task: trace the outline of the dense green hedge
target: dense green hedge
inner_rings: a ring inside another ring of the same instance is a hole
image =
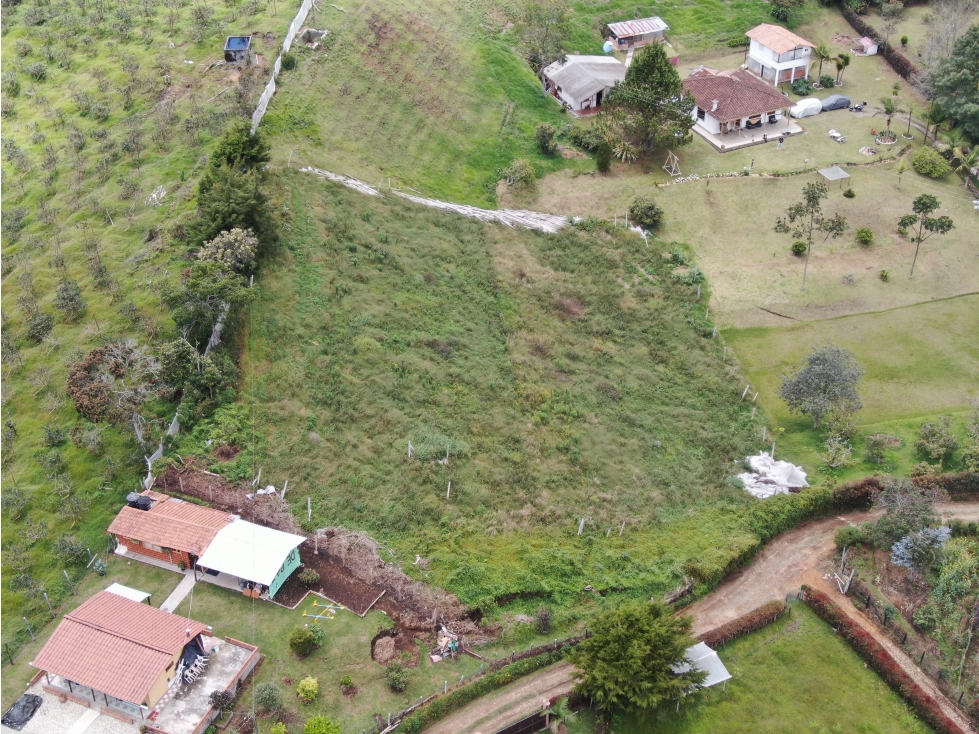
[[[773,600],[715,629],[698,636],[698,640],[713,648],[742,636],[758,630],[777,620],[779,616],[790,610],[789,605],[783,600]]]
[[[399,730],[411,734],[419,732],[476,699],[486,695],[516,680],[562,659],[566,648],[562,648],[514,663],[480,678],[468,685],[456,689],[445,695],[436,698],[404,719]]]

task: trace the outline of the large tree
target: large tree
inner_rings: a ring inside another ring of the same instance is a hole
[[[239,307],[251,300],[255,292],[249,285],[248,280],[225,263],[218,262],[198,261],[191,269],[179,288],[163,292],[163,300],[170,308],[173,319],[183,330],[187,338],[202,344],[209,338],[216,323],[229,313],[235,314]]]
[[[599,124],[618,156],[624,159],[660,148],[682,146],[692,141],[694,98],[684,90],[677,70],[667,56],[661,43],[646,46],[636,53],[633,63],[627,70],[624,81],[616,85],[606,94]]]
[[[832,217],[824,216],[822,212],[821,201],[829,197],[826,184],[819,182],[806,184],[803,190],[803,200],[789,207],[786,218],[777,217],[775,231],[784,234],[790,234],[797,238],[805,238],[807,245],[802,290],[805,290],[808,269],[814,237],[817,232],[824,233],[823,244],[831,237],[838,238],[849,228],[846,219],[837,213]]]
[[[223,232],[235,229],[251,230],[262,244],[267,246],[275,240],[276,234],[275,220],[267,196],[264,191],[261,172],[253,169],[245,171],[223,165],[209,171],[207,175],[209,182],[206,188],[202,185],[198,195],[198,218],[193,224],[191,234],[192,243],[199,245],[212,240]]]
[[[913,278],[914,271],[921,244],[935,234],[947,234],[954,226],[953,221],[946,215],[935,217],[929,216],[939,209],[940,203],[935,195],[923,194],[915,198],[912,207],[913,214],[904,215],[899,221],[899,226],[905,228],[914,228],[912,239],[916,246],[915,252],[909,278]]]
[[[899,539],[926,527],[938,525],[939,519],[934,503],[947,499],[946,495],[940,490],[930,485],[919,486],[904,478],[889,478],[875,501],[876,507],[883,509],[885,514],[876,521],[871,530],[871,537],[880,548],[888,548]]]
[[[705,673],[694,670],[679,672],[687,662],[685,650],[693,644],[690,634],[693,619],[688,616],[674,616],[670,608],[655,602],[639,602],[624,605],[614,610],[601,613],[590,626],[594,634],[579,645],[567,658],[576,668],[577,690],[605,709],[616,707],[631,711],[650,709],[664,702],[678,700],[690,689],[703,681]]]
[[[544,70],[550,63],[565,58],[564,47],[569,30],[569,9],[566,0],[527,0],[519,23],[516,30],[523,43],[530,62],[534,65],[544,89]]]
[[[806,359],[806,364],[796,374],[786,377],[782,382],[780,393],[792,412],[798,412],[812,417],[814,428],[818,427],[820,418],[832,410],[857,411],[862,406],[857,387],[863,371],[850,351],[829,344],[811,352]]]
[[[932,74],[935,100],[944,112],[959,124],[975,143],[979,144],[979,25],[973,25],[955,42],[954,49],[950,57],[940,61]]]

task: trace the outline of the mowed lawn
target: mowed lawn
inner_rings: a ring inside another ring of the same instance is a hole
[[[618,734],[719,734],[805,732],[820,734],[835,732],[864,732],[868,734],[922,734],[931,730],[910,713],[906,705],[873,671],[869,670],[855,652],[804,604],[795,604],[790,615],[760,631],[734,641],[718,652],[733,677],[723,691],[719,686],[693,695],[676,713],[674,705],[643,715],[615,715],[611,729]],[[587,708],[570,727],[571,734],[589,734],[595,731],[594,719]]]

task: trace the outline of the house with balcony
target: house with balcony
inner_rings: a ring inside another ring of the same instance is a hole
[[[757,76],[774,85],[809,77],[814,44],[780,26],[769,24],[762,24],[746,32],[750,41],[745,64],[747,69]]]

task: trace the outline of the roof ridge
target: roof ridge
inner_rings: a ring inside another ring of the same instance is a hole
[[[172,654],[171,650],[141,641],[132,638],[98,624],[85,619],[74,616],[74,611],[65,616],[65,619],[131,643],[165,654]],[[192,622],[188,620],[188,625]]]

